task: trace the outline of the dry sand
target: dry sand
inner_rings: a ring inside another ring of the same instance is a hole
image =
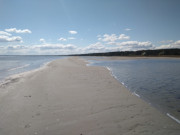
[[[100,67],[87,67],[85,62],[78,57],[72,58],[57,60],[38,70],[21,75],[0,86],[0,135],[180,135],[180,125],[165,115],[161,113],[134,95],[133,95],[122,85],[112,77],[107,69]]]

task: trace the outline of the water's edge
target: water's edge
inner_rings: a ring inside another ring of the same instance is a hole
[[[14,79],[20,78],[20,77],[30,73],[38,71],[47,67],[49,63],[53,62],[54,61],[58,60],[59,59],[55,59],[51,60],[47,62],[47,61],[41,64],[39,67],[33,68],[29,70],[18,73],[12,74],[3,78],[4,79],[0,80],[0,87],[7,84],[7,83],[11,83]],[[65,58],[61,58],[61,59],[65,59],[68,57],[63,57]],[[15,68],[11,69],[9,70],[14,70]],[[23,67],[18,67],[21,68]]]
[[[159,109],[150,102],[149,102],[141,97],[140,95],[136,93],[136,91],[133,92],[129,90],[125,84],[123,83],[125,82],[122,82],[119,80],[118,79],[113,72],[110,67],[106,66],[105,66],[91,65],[94,63],[88,60],[84,60],[89,64],[86,64],[86,66],[92,66],[103,67],[107,69],[112,77],[115,79],[121,84],[125,87],[126,87],[126,89],[134,95],[141,99],[142,100],[149,104],[154,108],[164,114],[168,117],[170,118],[179,124],[180,124],[180,120],[173,116],[168,112],[163,112],[163,111]]]

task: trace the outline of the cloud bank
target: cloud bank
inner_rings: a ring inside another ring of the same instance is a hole
[[[11,34],[7,32],[3,31],[0,31],[0,35],[11,36]]]
[[[22,38],[19,36],[15,36],[11,37],[3,35],[1,36],[0,34],[0,42],[22,42]]]
[[[101,42],[97,42],[84,47],[79,47],[73,44],[47,44],[47,43],[39,45],[16,45],[0,46],[0,54],[32,54],[47,55],[45,54],[52,55],[57,55],[72,54],[95,53],[104,52],[123,51],[129,51],[146,50],[155,49],[174,48],[180,48],[180,40],[177,41],[172,43],[173,44],[164,45],[157,47],[154,45],[149,41],[142,42],[136,41],[132,41],[118,42],[117,41],[115,45],[108,45]]]
[[[16,45],[0,46],[1,50],[0,54],[5,54],[9,53],[14,54],[39,54],[58,55],[68,54],[91,53],[105,52],[118,51],[125,51],[138,50],[147,49],[151,49],[154,47],[151,42],[146,42],[130,41],[126,41],[128,42],[124,42],[116,43],[116,45],[107,45],[100,42],[97,42],[89,45],[85,47],[79,47],[75,45],[71,44],[47,44],[47,43],[39,45],[31,45],[33,46],[27,45]]]
[[[39,42],[41,42],[41,44],[29,45],[24,45],[16,44],[15,46],[15,43],[19,43],[23,42],[22,37],[18,36],[11,36],[13,35],[8,32],[17,33],[31,33],[31,31],[27,29],[22,29],[17,30],[16,28],[13,28],[9,29],[5,29],[5,31],[0,31],[0,43],[5,43],[5,42],[9,43],[5,45],[3,44],[0,45],[0,54],[18,54],[16,55],[22,54],[49,55],[56,55],[73,54],[94,53],[106,52],[121,51],[127,51],[148,50],[154,49],[175,48],[180,48],[180,40],[176,41],[175,42],[171,40],[163,41],[159,42],[159,43],[163,44],[157,47],[152,42],[148,41],[144,41],[142,42],[138,41],[130,40],[130,36],[123,34],[109,34],[99,35],[97,36],[97,40],[96,42],[83,47],[81,46],[75,45],[70,43],[71,40],[76,39],[74,36],[65,38],[61,37],[57,40],[62,41],[67,41],[66,44],[58,43],[54,44],[50,43],[46,43],[45,39],[43,38],[39,39]],[[77,31],[69,31],[70,34],[77,34]]]
[[[176,48],[180,48],[180,40],[173,42],[172,43],[172,39],[171,42],[169,44],[165,44],[155,48],[158,49],[163,49]]]

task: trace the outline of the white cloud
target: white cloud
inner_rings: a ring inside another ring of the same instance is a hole
[[[19,33],[33,33],[28,29],[22,29],[24,30],[13,28],[9,28],[11,29],[5,29],[6,32],[10,32]]]
[[[19,36],[13,36],[11,37],[2,35],[2,37],[0,34],[0,42],[22,42],[22,38]]]
[[[180,40],[179,40],[175,42],[174,41],[174,45],[180,45]]]
[[[11,34],[7,32],[3,31],[0,31],[0,35],[11,36]]]
[[[6,47],[8,48],[6,49],[11,50],[18,50],[27,49],[29,47],[22,45],[12,45],[14,46],[10,45]]]
[[[116,43],[116,44],[119,48],[121,51],[134,51],[141,50],[154,49],[154,45],[150,42],[148,41],[144,42],[132,41],[128,41],[124,42]]]
[[[130,37],[125,35],[126,34],[120,34],[118,38],[120,40],[126,40],[130,39]]]
[[[180,48],[180,40],[176,41],[172,43],[163,45],[156,47],[156,49],[163,49],[176,48]]]
[[[62,37],[57,40],[61,41],[67,41],[67,39]]]
[[[13,35],[9,33],[4,31],[0,31],[0,42],[22,42],[22,38],[19,36],[11,36]]]
[[[149,49],[153,49],[154,47],[154,45],[150,42],[148,41],[144,42],[132,41],[128,41],[120,42],[120,40],[126,40],[130,39],[130,37],[124,34],[120,34],[118,37],[116,34],[107,35],[109,34],[104,34],[103,36],[99,35],[97,37],[99,41],[103,41],[106,46],[104,50],[105,51],[133,51],[140,50]],[[106,47],[109,45],[111,45],[111,47]]]
[[[92,53],[105,52],[106,48],[104,45],[103,46],[101,42],[96,42],[98,43],[94,43],[89,45],[85,47],[77,48],[76,51],[79,55],[80,52],[81,54],[88,53]]]
[[[100,41],[103,39],[100,37],[97,39]]]
[[[106,47],[99,42],[96,43],[92,44],[91,44],[88,46],[82,49],[85,50],[87,52],[99,52],[100,50],[100,52],[104,50],[105,48]]]
[[[146,42],[130,41],[126,41],[126,42],[117,43],[117,45],[126,46],[131,46],[135,45],[142,46],[147,46],[152,45],[152,43],[148,41]]]
[[[77,48],[75,45],[71,44],[46,44],[42,45],[34,45],[29,48],[29,52],[32,52],[33,50],[37,51],[33,53],[38,54],[36,53],[41,54],[56,55],[54,54],[58,55],[67,54],[72,54],[75,50],[76,52],[76,48]]]
[[[126,34],[121,34],[118,36],[115,34],[107,35],[109,34],[105,34],[102,36],[98,35],[97,38],[98,36],[98,40],[105,42],[107,42],[107,44],[111,44],[118,40],[125,40],[130,39],[130,37],[125,35]]]
[[[173,40],[162,40],[164,41],[160,41],[159,43],[164,44],[168,44],[173,42]]]
[[[121,51],[119,47],[117,46],[112,47],[111,45],[111,47],[107,47],[107,45],[103,45],[101,42],[96,42],[98,43],[90,44],[89,46],[82,48],[77,48],[79,49],[78,53],[95,53],[110,52],[117,51]]]
[[[71,34],[77,34],[77,31],[76,31],[71,30],[71,31],[68,32]]]
[[[47,44],[43,38],[40,39],[40,42],[45,43],[43,44],[28,46],[18,45],[4,46],[0,46],[1,50],[0,53],[4,52],[4,54],[8,53],[13,54],[52,54],[52,55],[59,54],[70,54],[89,53],[107,52],[118,51],[131,51],[142,50],[153,49],[155,48],[153,44],[151,42],[147,41],[143,42],[135,41],[128,41],[120,42],[120,40],[126,40],[130,38],[130,37],[124,34],[117,35],[115,34],[107,35],[109,34],[106,34],[102,35],[98,35],[97,37],[99,41],[99,42],[92,44],[89,45],[85,47],[77,47],[76,45],[70,44]],[[12,37],[3,35],[1,36],[0,34],[0,42],[22,42],[22,38],[17,36],[18,37]],[[73,37],[68,37],[67,39],[62,37],[58,39],[61,41],[65,41],[71,39],[76,39]],[[180,40],[173,43],[173,46],[180,46]]]
[[[41,43],[45,43],[46,42],[44,38],[42,38],[39,40]]]
[[[126,27],[125,31],[131,31],[133,29],[127,28]]]
[[[68,54],[72,54],[74,52],[78,53],[77,52],[77,47],[75,45],[71,44],[65,44],[67,45],[63,44],[43,44],[39,45],[12,45],[4,46],[0,46],[0,53],[3,54],[27,54],[25,55],[29,54],[48,55],[46,54],[51,55],[55,55]]]
[[[77,38],[72,37],[68,37],[68,39],[73,40]]]
[[[107,35],[109,34],[104,34],[102,40],[102,41],[107,42],[113,42],[117,40],[118,40],[118,38],[115,34]]]
[[[81,52],[84,53],[89,53],[104,52],[120,51],[134,51],[139,50],[154,49],[154,45],[150,42],[149,41],[145,42],[131,41],[125,41],[127,42],[122,42],[116,43],[116,45],[110,47],[106,45],[104,45],[100,42],[98,42],[94,44],[92,44],[86,47],[81,49]]]
[[[0,53],[3,54],[8,54],[6,53],[13,54],[43,54],[54,55],[71,54],[90,53],[106,52],[119,51],[131,51],[147,49],[153,49],[154,47],[152,43],[147,41],[147,42],[129,41],[125,42],[120,42],[115,44],[117,45],[112,45],[110,46],[102,44],[104,43],[99,42],[92,44],[89,45],[85,47],[77,47],[76,45],[70,44],[44,44],[28,46],[29,45],[18,45],[4,46],[0,46]],[[178,44],[178,43],[179,42],[175,43]]]
[[[27,53],[26,49],[27,51],[27,47],[22,45],[10,45],[6,46],[0,46],[0,54],[6,54],[4,55],[9,54],[14,55],[12,54],[17,55],[22,54],[26,55]]]
[[[35,45],[31,47],[35,49],[47,50],[51,50],[58,49],[56,50],[66,49],[70,49],[71,50],[76,48],[76,46],[71,44],[63,45],[65,44],[47,44],[43,45]]]

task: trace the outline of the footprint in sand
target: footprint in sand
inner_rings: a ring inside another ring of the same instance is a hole
[[[31,124],[27,124],[23,127],[26,128],[30,128],[31,126]]]
[[[27,95],[29,96],[25,96],[23,97],[31,98],[31,95]]]
[[[36,113],[36,116],[40,116],[40,113]]]

